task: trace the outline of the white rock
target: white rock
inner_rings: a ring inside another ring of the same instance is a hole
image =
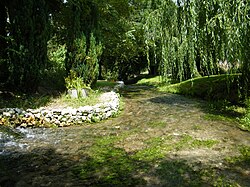
[[[13,115],[9,112],[3,112],[3,116],[7,117],[11,117]]]
[[[78,111],[83,113],[87,112],[85,113],[90,113],[93,109],[93,107],[89,106],[82,106],[84,107],[80,107],[79,106]]]
[[[35,115],[34,113],[35,118],[36,118],[40,119],[41,117],[41,113],[36,113]]]
[[[61,110],[61,115],[65,115],[70,114],[70,109],[72,108],[66,108]]]
[[[68,94],[70,97],[76,99],[74,98],[78,98],[78,93],[76,89],[70,89],[69,91],[68,89]]]
[[[33,113],[29,112],[25,114],[25,117],[34,117]]]
[[[17,114],[21,114],[23,110],[19,109],[20,108],[16,108],[14,109]]]
[[[69,114],[76,115],[77,113],[77,109],[71,108],[68,109],[69,113]]]
[[[82,89],[81,92],[81,97],[85,98],[86,97],[88,96],[88,92],[87,89]]]

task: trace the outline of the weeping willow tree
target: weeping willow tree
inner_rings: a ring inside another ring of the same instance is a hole
[[[171,74],[174,79],[182,80],[190,78],[197,74],[197,70],[195,64],[194,46],[195,42],[194,34],[195,28],[195,24],[191,21],[196,17],[190,10],[190,6],[191,2],[188,1],[188,6],[182,6],[182,2],[178,1],[176,5],[172,0],[164,1],[159,0],[157,1],[152,1],[151,4],[155,6],[152,7],[150,12],[147,14],[144,28],[145,32],[145,41],[147,48],[148,60],[149,66],[156,66],[161,74],[165,76]]]
[[[242,15],[240,30],[239,29],[240,35],[240,41],[242,41],[241,50],[241,60],[243,63],[242,67],[243,87],[242,85],[244,93],[243,94],[245,97],[249,96],[250,84],[250,2],[248,1],[244,1],[243,6],[241,11]]]
[[[174,3],[172,0],[167,1],[159,0],[151,0],[151,5],[154,4],[147,15],[145,23],[145,41],[147,48],[148,57],[152,56],[155,58],[148,58],[149,64],[159,64],[159,70],[163,76],[171,74],[172,78],[180,81],[199,76],[218,74],[220,63],[226,63],[228,70],[232,70],[234,66],[242,67],[244,87],[248,90],[249,68],[249,2],[244,0],[218,0],[206,1],[184,0],[178,0]]]

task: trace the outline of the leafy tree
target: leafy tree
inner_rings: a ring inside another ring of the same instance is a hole
[[[38,82],[42,71],[46,63],[47,59],[47,43],[49,34],[48,33],[48,7],[45,0],[33,0],[21,1],[14,0],[8,1],[5,5],[5,9],[8,14],[8,21],[10,25],[8,31],[5,27],[5,32],[8,32],[7,46],[5,47],[8,70],[9,70],[8,84],[13,89],[18,89],[23,91],[28,92],[35,90],[38,84],[36,83]],[[6,15],[3,19],[7,19]]]
[[[91,34],[90,42],[90,46],[88,51],[86,51],[87,46],[86,42],[86,38],[84,34],[83,33],[81,38],[79,38],[75,39],[75,47],[76,51],[74,53],[74,58],[72,58],[73,62],[73,66],[71,67],[71,71],[69,77],[73,78],[81,78],[83,83],[86,86],[90,86],[94,84],[97,80],[99,71],[98,66],[98,62],[100,57],[102,53],[102,45],[96,43],[95,37]],[[73,80],[67,79],[68,81],[72,81]],[[73,74],[74,76],[71,75]]]

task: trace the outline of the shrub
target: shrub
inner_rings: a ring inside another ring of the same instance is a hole
[[[72,78],[76,79],[81,78],[85,86],[89,86],[93,85],[96,81],[98,77],[99,69],[99,57],[101,56],[102,50],[102,45],[96,43],[95,37],[91,33],[89,49],[87,49],[87,44],[85,35],[83,34],[81,37],[76,39],[74,43],[75,52],[69,52],[68,54],[68,58],[71,58],[72,67],[71,68],[69,76],[67,77],[67,81],[72,83],[73,82],[78,80],[70,80],[68,79]],[[74,74],[72,77],[72,73]]]

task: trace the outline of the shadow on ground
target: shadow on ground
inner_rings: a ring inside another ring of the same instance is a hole
[[[229,119],[233,120],[237,123],[238,123],[236,119],[239,118],[239,119],[243,117],[244,116],[244,112],[237,110],[237,106],[232,105],[228,103],[222,101],[220,102],[216,102],[210,101],[210,102],[195,98],[187,97],[181,95],[175,94],[171,94],[165,93],[164,95],[148,99],[150,100],[148,101],[155,103],[165,105],[177,106],[186,107],[196,107],[198,108],[206,114],[208,118],[219,120],[217,119]]]
[[[55,97],[57,96],[56,94],[52,95],[53,94],[34,94],[30,95],[13,93],[11,92],[1,92],[0,90],[0,107],[3,108],[22,108],[26,109],[29,108],[33,109],[45,106],[47,104]]]
[[[128,149],[123,145],[122,141],[127,141],[127,145],[131,145],[134,137],[137,142],[145,140],[139,135],[147,136],[146,140],[150,138],[148,133],[143,129],[143,125],[148,125],[145,120],[140,121],[138,117],[154,119],[147,112],[150,106],[154,105],[152,109],[152,115],[157,118],[163,118],[166,112],[171,110],[171,107],[178,106],[182,109],[196,108],[202,103],[199,101],[169,94],[154,93],[154,91],[145,90],[141,87],[132,87],[130,91],[125,92],[125,98],[138,98],[139,102],[144,103],[140,109],[138,107],[138,102],[129,100],[128,111],[133,113],[131,121],[119,121],[130,117],[124,114],[124,118],[118,118],[102,124],[92,124],[88,126],[83,126],[71,131],[68,129],[58,138],[63,139],[68,135],[73,141],[63,141],[59,144],[54,144],[53,139],[49,141],[42,140],[43,142],[38,141],[36,145],[37,148],[0,154],[0,187],[19,186],[19,187],[34,186],[115,186],[121,187],[130,186],[162,186],[166,187],[193,186],[249,186],[250,182],[250,164],[249,160],[250,148],[242,149],[241,156],[233,158],[225,159],[222,165],[206,165],[197,161],[191,151],[187,159],[178,157],[172,152],[162,151],[167,145],[160,142],[151,145],[146,143],[136,149]],[[161,134],[156,134],[152,138],[161,140]],[[164,110],[162,114],[157,110],[161,109],[161,103]],[[142,110],[138,116],[134,114],[137,110]],[[135,128],[130,122],[134,122],[138,123]],[[149,94],[144,97],[139,100],[142,94]],[[83,134],[76,134],[82,130]],[[166,133],[172,133],[172,131],[166,131]],[[168,104],[170,107],[164,107]],[[181,118],[178,112],[178,118]],[[160,128],[163,128],[160,122]],[[114,123],[117,120],[118,124]],[[238,138],[245,138],[241,136]]]
[[[166,159],[161,159],[154,163],[141,160],[135,160],[132,155],[128,154],[122,149],[109,146],[92,156],[86,153],[74,155],[64,155],[57,153],[54,149],[46,148],[38,148],[30,152],[16,153],[11,153],[4,156],[0,156],[0,187],[24,186],[98,186],[172,186],[229,186],[236,182],[241,186],[247,186],[250,182],[249,173],[241,173],[241,166],[250,169],[249,158],[238,161],[234,163],[228,163],[227,168],[206,168],[198,163],[192,165],[184,160]]]

